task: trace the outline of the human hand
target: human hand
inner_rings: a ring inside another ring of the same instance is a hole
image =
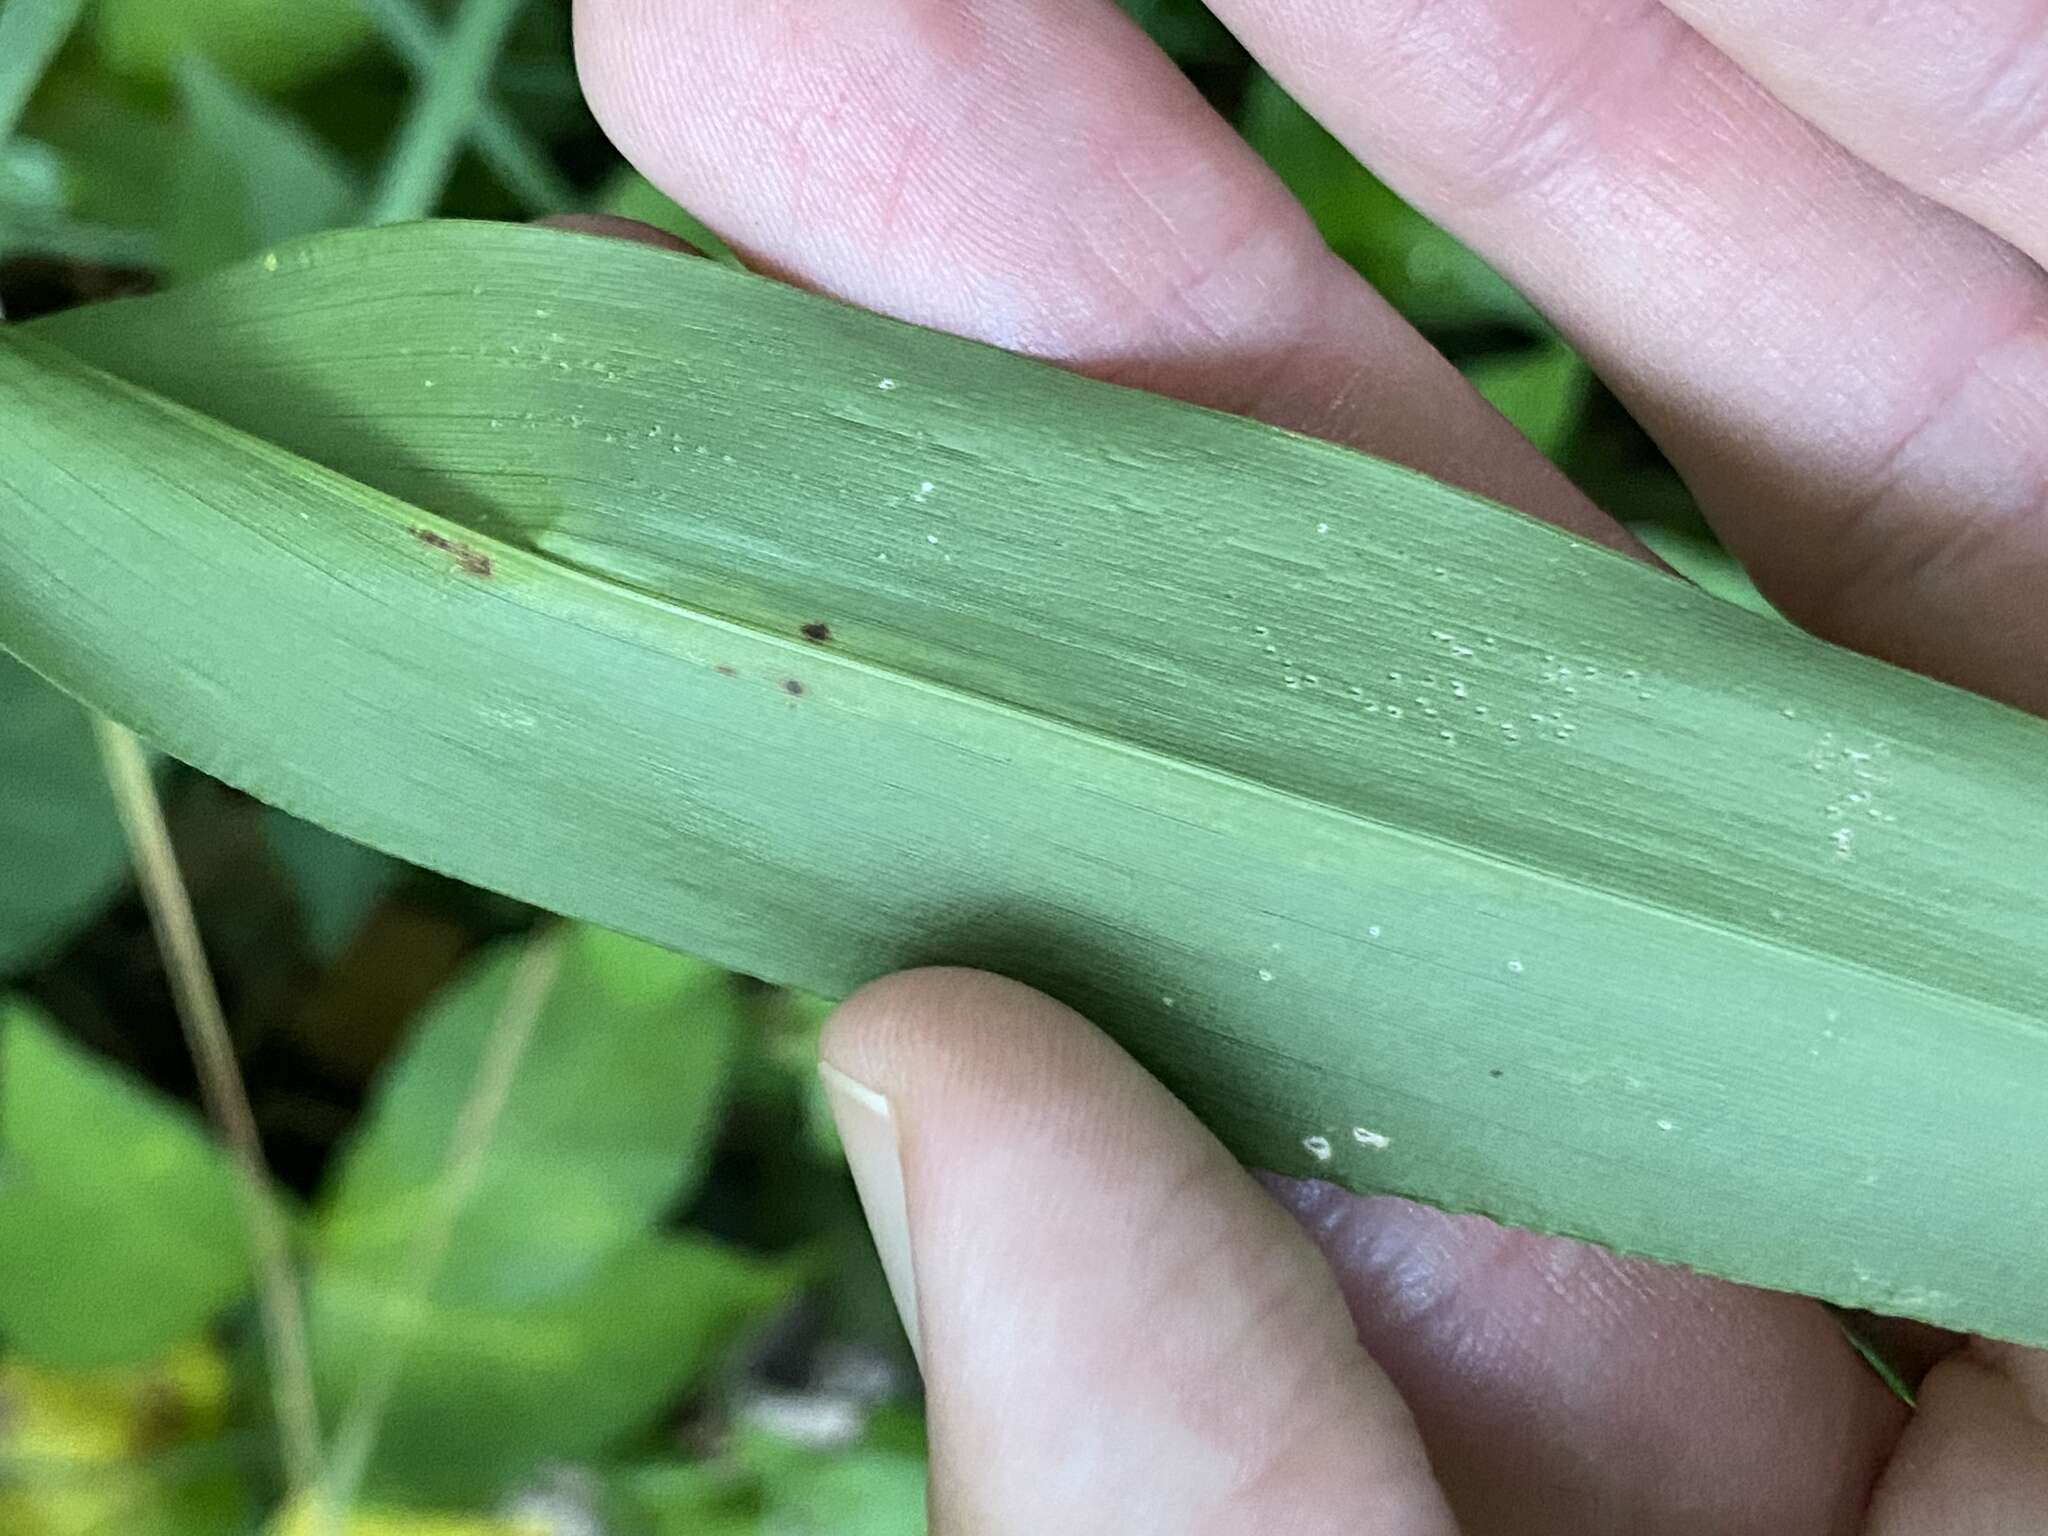
[[[1936,1366],[1910,1421],[1813,1306],[1393,1202],[1277,1185],[1298,1226],[1129,1058],[1057,1004],[992,978],[933,972],[880,983],[842,1009],[825,1042],[853,1162],[927,1372],[939,1530],[1321,1531],[1580,1533],[2022,1532],[2048,1529],[2048,1362],[1980,1343]],[[2048,706],[2048,279],[2029,257],[2048,255],[2048,47],[2028,0],[1916,1],[1854,16],[1815,0],[1452,0],[1422,8],[1349,0],[1218,0],[1214,7],[1292,90],[1409,198],[1487,256],[1552,316],[1659,439],[1730,546],[1784,611],[1824,635],[2038,711]],[[1626,549],[1630,541],[1475,396],[1452,369],[1324,247],[1282,188],[1108,0],[581,0],[578,49],[592,105],[643,172],[718,228],[759,271],[1092,373],[1359,445]]]

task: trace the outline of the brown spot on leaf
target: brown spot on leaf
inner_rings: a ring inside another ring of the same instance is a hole
[[[1503,1069],[1496,1068],[1490,1070],[1489,1076],[1494,1079],[1499,1079],[1503,1077],[1504,1073]]]
[[[427,546],[450,554],[460,569],[473,576],[488,580],[493,574],[493,564],[490,557],[474,547],[460,541],[451,539],[429,528],[415,527],[410,530],[414,537]]]
[[[803,638],[811,642],[821,644],[829,643],[833,638],[832,632],[826,623],[814,621],[801,626],[800,632]]]
[[[718,674],[729,677],[733,677],[737,676],[736,669],[729,665],[720,664],[715,667],[715,670]]]
[[[804,685],[798,679],[790,678],[782,681],[781,686],[785,692],[793,696],[801,696],[805,691]]]

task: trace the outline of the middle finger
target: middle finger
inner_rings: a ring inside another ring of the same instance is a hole
[[[1995,236],[1885,178],[1797,117],[1654,0],[1216,0],[1215,9],[1322,120],[1401,191],[1491,259],[1560,324],[1659,439],[1732,549],[1788,614],[1831,638],[2032,708],[2048,710],[2048,419],[2048,277]]]

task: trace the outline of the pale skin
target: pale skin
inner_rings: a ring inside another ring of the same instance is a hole
[[[1986,1536],[2048,1531],[2048,1356],[1978,1340],[1943,1345],[1910,1415],[1852,1354],[1818,1305],[1324,1187],[1258,1182],[1112,1042],[1058,1003],[995,977],[927,971],[876,983],[841,1008],[823,1040],[856,1172],[927,1374],[935,1531],[1565,1536]],[[1398,190],[1493,261],[1554,319],[1659,439],[1730,546],[1786,612],[1820,634],[2037,712],[2048,712],[2048,82],[2048,5],[2028,0],[1213,0],[1212,8],[1283,83]],[[1110,0],[578,0],[578,61],[599,119],[642,172],[721,231],[756,269],[887,313],[1393,457],[1624,549],[1628,537],[1554,471],[1320,241],[1281,186]]]

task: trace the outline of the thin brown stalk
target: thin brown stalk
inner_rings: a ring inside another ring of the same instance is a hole
[[[238,1169],[256,1275],[259,1312],[287,1482],[295,1492],[312,1486],[319,1463],[319,1429],[309,1362],[305,1321],[288,1235],[288,1223],[267,1168],[260,1138],[193,911],[143,748],[130,730],[97,716],[95,726],[107,778],[129,842],[141,892],[170,981],[177,1012],[207,1108]]]

